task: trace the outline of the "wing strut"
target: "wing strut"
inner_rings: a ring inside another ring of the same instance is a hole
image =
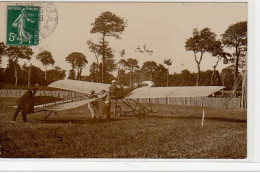
[[[53,112],[53,110],[51,110],[43,120],[44,122]]]
[[[151,104],[151,102],[149,98],[149,103],[150,109],[139,103],[139,102],[132,99],[128,99],[134,102],[134,104],[135,102],[137,106],[138,105],[143,108],[147,110],[151,113],[155,113],[159,111],[160,110],[156,111],[153,111]]]

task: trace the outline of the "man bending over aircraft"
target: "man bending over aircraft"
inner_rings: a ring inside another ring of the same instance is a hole
[[[33,88],[28,90],[17,100],[17,104],[18,104],[15,112],[13,117],[13,121],[16,121],[16,119],[20,111],[23,117],[23,122],[27,122],[27,118],[26,115],[34,112],[34,109],[33,98],[35,95],[39,87],[39,86],[37,83]]]
[[[110,93],[105,91],[106,90],[102,90],[101,92],[102,96],[100,98],[104,101],[104,105],[102,109],[102,113],[104,117],[105,116],[109,121],[110,117],[110,113],[111,103],[111,98]]]

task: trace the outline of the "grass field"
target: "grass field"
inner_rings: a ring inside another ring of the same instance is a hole
[[[156,115],[147,116],[146,118],[126,117],[115,117],[110,121],[103,120],[99,122],[94,122],[91,118],[87,106],[83,106],[76,109],[60,112],[56,115],[52,115],[48,120],[42,121],[44,117],[44,113],[40,113],[28,115],[28,123],[23,123],[20,115],[15,123],[11,122],[12,117],[15,109],[10,106],[15,104],[15,99],[11,98],[0,98],[0,137],[1,153],[0,157],[7,158],[205,158],[210,159],[219,158],[246,158],[247,152],[247,124],[246,111],[239,109],[205,108],[205,120],[203,128],[201,125],[202,107],[169,106],[167,105],[154,105],[155,109],[161,106],[161,111]]]

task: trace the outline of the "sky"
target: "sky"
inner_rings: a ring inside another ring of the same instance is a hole
[[[120,60],[119,50],[126,49],[125,59],[130,58],[138,59],[140,67],[146,61],[153,61],[163,64],[164,59],[172,59],[172,65],[170,68],[170,73],[180,73],[183,69],[187,69],[192,72],[196,72],[197,68],[193,53],[185,51],[185,41],[192,36],[192,32],[194,28],[202,29],[208,27],[215,33],[220,37],[230,25],[238,22],[247,20],[248,14],[247,3],[96,3],[92,2],[78,3],[74,2],[72,3],[53,3],[56,10],[57,18],[56,28],[50,32],[48,37],[41,39],[40,43],[36,46],[31,46],[35,53],[31,63],[44,69],[40,62],[34,57],[43,50],[51,51],[56,65],[68,71],[72,68],[64,59],[72,52],[80,52],[87,56],[88,63],[83,70],[83,75],[89,74],[90,65],[95,61],[94,54],[90,52],[86,43],[89,39],[98,42],[101,35],[97,34],[91,34],[90,31],[92,27],[91,24],[102,12],[109,11],[127,20],[127,26],[121,37],[120,41],[114,38],[107,38],[114,50],[116,63]],[[6,4],[2,2],[0,5],[0,42],[6,40]],[[201,70],[213,69],[216,59],[206,52],[201,63]],[[142,48],[145,43],[147,49],[153,50],[153,54],[149,55],[145,53],[136,52],[135,49],[139,46]],[[216,70],[220,70],[228,66],[220,62]],[[7,65],[7,58],[5,58],[2,66]],[[46,19],[49,13],[43,13]]]

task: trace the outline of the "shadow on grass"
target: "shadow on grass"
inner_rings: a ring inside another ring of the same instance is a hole
[[[162,119],[160,118],[165,119],[188,119],[186,120],[193,119],[202,119],[202,117],[190,116],[162,116],[156,115],[152,115],[150,116],[146,116],[149,118],[158,118]],[[230,122],[237,123],[246,123],[247,121],[248,120],[236,119],[229,118],[215,117],[205,117],[205,120],[220,121]]]

